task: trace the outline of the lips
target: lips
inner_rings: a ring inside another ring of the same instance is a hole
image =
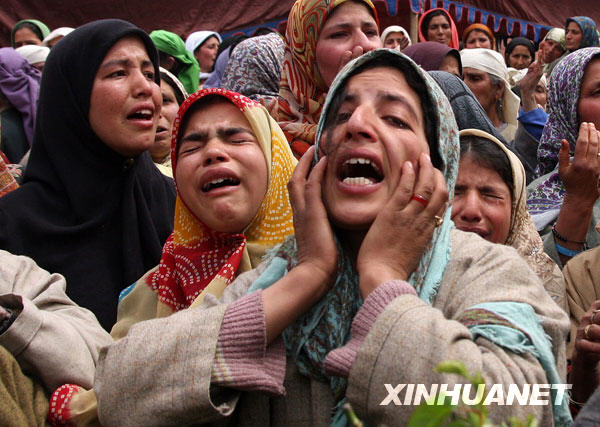
[[[201,178],[200,183],[201,192],[206,193],[212,193],[217,190],[225,188],[226,189],[239,186],[242,181],[232,171],[222,168],[207,171]]]
[[[143,103],[131,109],[127,115],[127,120],[128,120],[137,124],[145,127],[154,125],[155,111],[154,105],[151,103]]]
[[[457,228],[462,231],[468,232],[472,232],[477,234],[481,237],[485,239],[490,233],[486,230],[482,228],[479,227],[463,226],[456,224]]]

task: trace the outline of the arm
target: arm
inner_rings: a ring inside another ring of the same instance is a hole
[[[37,266],[30,258],[15,256],[0,250],[0,305],[19,314],[11,325],[0,337],[0,344],[9,350],[19,362],[24,370],[32,372],[41,378],[45,386],[51,391],[65,383],[75,383],[91,387],[99,351],[101,347],[110,344],[112,340],[108,334],[99,324],[91,312],[77,305],[67,297],[65,292],[66,284],[64,277],[57,274],[51,274]]]
[[[511,301],[529,303],[542,320],[545,332],[551,336],[555,357],[561,373],[565,373],[565,349],[564,342],[568,328],[567,316],[546,294],[535,275],[511,248],[489,244],[474,236],[456,231],[453,235],[451,260],[447,267],[442,284],[432,308],[414,295],[402,295],[393,300],[378,317],[358,352],[350,373],[347,397],[359,415],[376,424],[405,425],[414,407],[379,406],[388,394],[384,384],[423,384],[427,385],[447,383],[451,386],[458,381],[456,376],[436,374],[432,369],[440,362],[450,360],[462,360],[470,372],[481,372],[488,386],[495,383],[505,384],[547,383],[546,374],[537,360],[529,354],[518,354],[505,350],[483,338],[474,339],[468,328],[458,321],[464,311],[477,304],[487,301]],[[547,406],[492,406],[490,410],[491,417],[496,423],[513,415],[524,418],[527,413],[534,413],[542,425],[551,424],[552,410]]]

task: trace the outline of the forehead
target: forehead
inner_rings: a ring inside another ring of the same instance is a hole
[[[215,36],[211,36],[200,46],[203,47],[214,47],[214,46],[219,44],[218,40]]]
[[[476,29],[475,29],[471,31],[468,36],[468,40],[472,39],[473,38],[483,38],[488,39],[488,37],[486,33],[480,30]]]
[[[36,34],[29,28],[27,26],[23,26],[19,28],[19,29],[15,31],[14,36],[15,38],[19,37],[21,38],[30,37],[34,36],[33,37],[37,38]]]
[[[430,26],[433,25],[448,24],[449,22],[445,15],[441,14],[433,17],[430,21]]]
[[[593,83],[600,81],[600,56],[597,56],[590,61],[585,68],[582,83],[582,87],[586,86]]]
[[[466,76],[475,76],[483,78],[489,78],[488,73],[474,68],[468,67],[464,67],[463,70],[463,74]]]
[[[116,57],[120,57],[139,56],[144,58],[142,59],[149,59],[145,46],[139,38],[135,36],[128,36],[121,39],[114,44],[107,53],[103,61],[103,63]]]
[[[161,91],[166,92],[174,96],[175,96],[175,93],[171,85],[163,79],[161,77],[160,83]]]
[[[400,38],[404,37],[404,34],[400,32],[392,32],[386,36],[386,40],[394,38]]]
[[[207,103],[198,107],[191,114],[183,133],[193,130],[202,129],[206,130],[229,126],[240,126],[252,130],[250,124],[243,113],[233,104],[223,97],[221,97],[207,101]]]
[[[335,8],[327,18],[323,28],[326,28],[334,25],[338,25],[351,22],[356,19],[360,19],[362,21],[371,21],[375,24],[375,21],[370,11],[365,3],[360,3],[353,1],[346,1]]]
[[[574,21],[570,21],[567,27],[567,29],[571,30],[580,31],[580,28],[578,24]]]
[[[511,53],[511,55],[517,54],[521,55],[526,54],[526,55],[530,55],[529,49],[526,46],[522,45],[518,45],[514,47]]]

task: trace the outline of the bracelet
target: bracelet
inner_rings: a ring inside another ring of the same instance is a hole
[[[581,408],[586,404],[584,403],[578,402],[574,400],[570,397],[569,398],[569,404],[574,406],[579,409],[580,408]]]
[[[555,238],[564,242],[569,242],[577,244],[585,245],[586,243],[586,241],[580,242],[582,241],[573,241],[566,238],[559,234],[555,227],[555,225],[553,225],[552,230],[551,228],[552,233]]]
[[[575,250],[571,250],[564,247],[555,242],[555,245],[558,253],[565,256],[572,257],[573,257],[582,252],[586,249],[585,247],[581,250],[577,251]]]

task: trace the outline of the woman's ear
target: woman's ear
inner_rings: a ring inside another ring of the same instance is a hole
[[[499,84],[496,89],[496,100],[502,99],[505,89],[505,85],[503,84]]]

